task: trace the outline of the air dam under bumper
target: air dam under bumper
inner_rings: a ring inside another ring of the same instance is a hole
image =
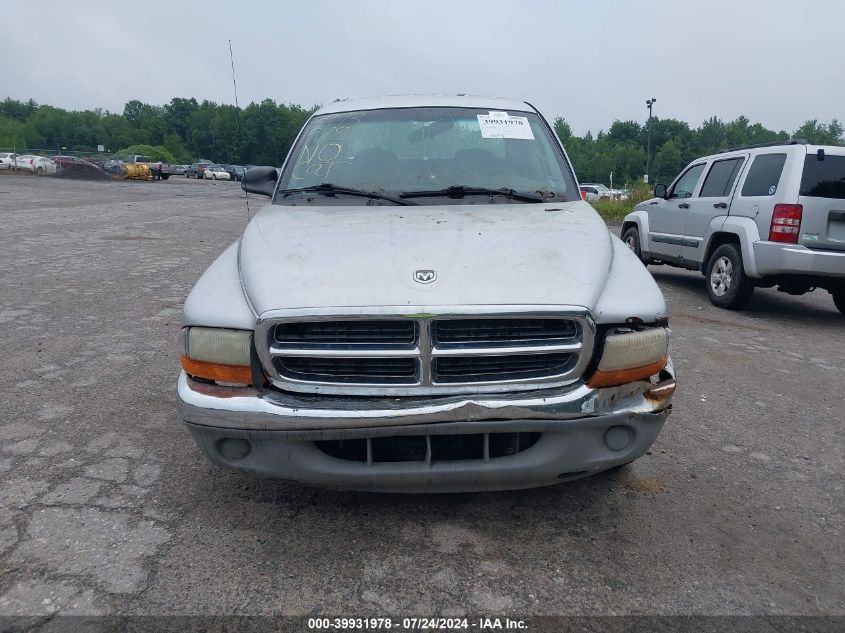
[[[671,409],[669,399],[657,401],[642,395],[652,384],[640,382],[616,388],[592,389],[582,384],[565,389],[482,398],[390,399],[319,397],[221,387],[197,382],[182,374],[177,389],[180,414],[198,445],[217,464],[245,472],[334,488],[394,492],[445,492],[520,489],[553,484],[593,474],[639,458],[653,444]],[[375,461],[370,457],[361,461],[333,457],[319,448],[316,441],[407,436],[437,436],[490,433],[541,433],[539,439],[527,449],[507,456],[437,462],[429,453],[423,461]],[[671,362],[661,374],[661,385],[675,385]]]

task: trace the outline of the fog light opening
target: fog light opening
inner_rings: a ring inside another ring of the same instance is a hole
[[[622,451],[628,448],[633,442],[633,432],[628,426],[613,426],[607,430],[604,436],[604,442],[609,449],[616,452]]]
[[[218,450],[222,457],[231,461],[236,461],[244,458],[250,453],[251,449],[250,443],[246,440],[238,438],[226,438],[218,441]]]

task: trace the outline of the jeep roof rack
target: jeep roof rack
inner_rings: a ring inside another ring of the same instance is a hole
[[[747,149],[781,146],[786,145],[804,145],[808,144],[808,141],[804,139],[787,139],[789,140],[745,145],[729,148],[722,149],[718,151],[718,154]]]

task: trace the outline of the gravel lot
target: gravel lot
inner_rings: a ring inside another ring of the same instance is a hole
[[[550,488],[510,493],[422,496],[340,493],[250,477],[215,468],[200,453],[176,417],[174,387],[179,367],[176,343],[181,302],[204,269],[242,231],[248,217],[237,183],[174,179],[158,183],[89,183],[0,175],[0,395],[0,614],[407,614],[511,613],[523,616],[543,614],[845,614],[845,540],[843,536],[843,413],[845,409],[845,321],[825,292],[795,298],[772,290],[758,291],[745,313],[724,312],[708,304],[700,274],[651,267],[668,300],[680,386],[672,415],[651,453],[624,470]]]

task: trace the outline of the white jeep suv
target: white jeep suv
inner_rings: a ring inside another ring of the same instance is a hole
[[[701,271],[707,279],[707,292],[712,303],[722,308],[741,309],[749,300],[755,287],[772,287],[797,296],[820,287],[830,292],[838,309],[845,314],[845,147],[809,145],[799,141],[743,147],[696,159],[687,166],[670,186],[655,185],[655,198],[640,203],[623,221],[622,238],[644,263],[664,264]]]

